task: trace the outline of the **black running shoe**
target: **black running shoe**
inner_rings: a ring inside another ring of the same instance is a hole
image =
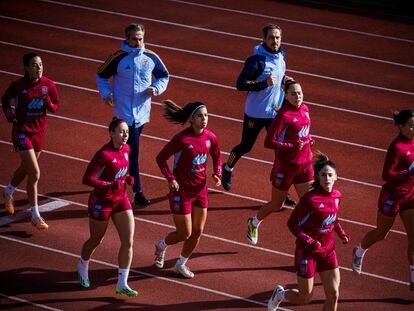
[[[135,192],[134,203],[135,207],[138,208],[143,208],[149,206],[151,203],[151,201],[146,198],[143,193],[144,192],[137,192],[136,194]]]
[[[223,164],[222,167],[222,177],[221,181],[224,189],[227,191],[229,191],[230,190],[232,185],[231,182],[232,172],[229,171],[225,169],[225,165],[227,164]]]
[[[296,206],[296,201],[292,199],[289,195],[290,194],[288,194],[285,199],[284,205],[285,204],[287,206],[292,207]]]

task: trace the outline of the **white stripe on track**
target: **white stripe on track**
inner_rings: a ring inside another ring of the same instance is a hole
[[[367,84],[341,79],[326,76],[295,70],[288,69],[287,71],[308,76],[320,78],[342,83],[354,85],[369,88],[377,89],[383,91],[399,93],[413,96],[414,94],[413,92],[404,91],[390,88],[383,87]],[[32,24],[39,25],[51,28],[62,29],[67,31],[71,31],[91,35],[121,40],[124,38],[118,37],[105,35],[86,31],[77,30],[72,28],[57,26],[49,24],[37,22],[0,15],[0,19],[1,18]],[[174,49],[169,47],[163,46],[158,47],[168,49]],[[192,51],[187,51],[188,53],[192,53]],[[223,87],[229,88],[227,85]],[[237,60],[238,63],[242,61]],[[340,52],[336,54],[341,54]],[[370,60],[369,58],[365,60]]]
[[[228,196],[234,197],[240,199],[244,199],[256,202],[263,204],[268,202],[268,201],[253,197],[234,193],[220,190],[213,188],[208,188],[208,192],[209,191],[222,194]],[[46,154],[50,154],[55,156],[82,162],[84,163],[88,163],[91,161],[84,159],[80,159],[82,158],[67,155],[59,153],[46,150],[41,151]],[[341,218],[338,219],[341,221],[358,225],[371,228],[375,228],[376,226],[369,224],[357,221]],[[140,175],[151,178],[160,180],[165,181],[165,177],[140,172]],[[370,183],[357,182],[359,184],[370,187],[381,188],[379,185],[369,184]],[[395,230],[390,231],[402,235],[406,235],[406,233],[401,231]],[[12,143],[1,140],[0,139],[0,143],[7,145],[12,145]],[[338,178],[345,181],[352,182],[356,182],[351,180],[343,178]],[[70,201],[59,199],[60,200],[74,204],[73,201]],[[58,199],[53,197],[47,197],[50,199]]]
[[[311,134],[316,138],[329,141],[338,143],[352,146],[382,152],[386,152],[386,150],[381,148],[374,147],[361,144],[354,143],[342,140],[339,140],[332,138]],[[98,93],[98,91],[94,89],[83,87],[77,86],[70,84],[54,81],[56,85],[60,85],[85,91],[96,93]],[[210,113],[209,115],[228,120],[233,121],[239,122],[243,122],[242,120],[223,116],[216,114]],[[1,73],[7,74],[15,76],[22,76],[21,74],[0,70],[0,74]],[[54,118],[59,118],[59,116],[51,114],[50,116]],[[162,105],[161,103],[155,102],[151,102],[158,105]],[[75,119],[65,118],[66,120],[70,120],[75,121]],[[247,159],[252,159],[254,158],[244,157]],[[151,137],[141,134],[145,137]],[[155,136],[151,136],[152,139]]]
[[[229,36],[252,40],[260,42],[263,38],[244,35],[211,29],[183,24],[161,20],[134,15],[123,13],[100,9],[78,5],[65,3],[56,1],[46,0],[40,0],[40,1],[53,4],[77,8],[80,9],[107,14],[149,21],[163,24],[195,30],[219,34]],[[368,57],[361,56],[353,54],[343,53],[330,50],[315,48],[307,46],[283,42],[283,45],[288,46],[293,46],[298,48],[316,51],[326,53],[337,55],[366,60],[410,68],[414,68],[414,65],[405,64],[392,62]]]
[[[358,35],[362,35],[384,39],[406,42],[410,43],[414,43],[414,40],[407,39],[398,37],[389,36],[366,32],[353,30],[351,29],[337,27],[320,24],[290,19],[278,16],[273,16],[257,13],[239,10],[202,4],[179,0],[166,0],[168,1],[190,5],[195,6],[204,7],[210,9],[218,10],[223,11],[235,13],[257,17],[261,17],[274,20],[278,20],[286,22],[299,24],[309,26],[327,29],[358,34]]]
[[[0,40],[0,44],[2,44],[22,48],[39,51],[52,54],[88,61],[99,63],[102,63],[102,61],[96,59],[69,54],[35,47],[18,44],[13,43]],[[336,110],[349,113],[370,117],[386,120],[392,121],[392,118],[358,111],[337,107],[329,105],[325,105],[313,102],[306,101],[307,104],[319,107],[326,109]],[[207,54],[202,53],[204,56],[217,58],[221,58],[223,57]],[[226,58],[226,60],[238,62],[243,63],[243,61],[234,59]],[[220,117],[225,118],[231,120],[232,118],[220,116]],[[167,48],[162,46],[158,47]],[[184,49],[180,51],[185,51]],[[300,72],[298,73],[305,74]],[[222,86],[220,83],[220,87]],[[201,81],[204,82],[206,81]]]
[[[295,258],[293,254],[291,254],[270,249],[256,246],[224,238],[219,237],[214,235],[203,233],[202,236],[215,240],[221,241],[227,243],[240,246],[258,250],[269,253],[283,256],[291,258]],[[366,275],[371,277],[404,285],[409,285],[409,283],[397,279],[391,278],[376,274],[366,272],[362,272],[361,275]],[[158,222],[143,218],[138,217],[134,217],[135,220],[171,229],[174,229],[175,227],[171,225]],[[0,234],[0,238],[17,242],[24,244],[33,246],[48,250],[53,250],[51,248],[34,244],[27,242],[4,236]],[[87,205],[73,201],[62,200],[66,202],[71,202],[71,204],[83,207],[87,207]],[[64,251],[57,250],[56,252],[72,256],[77,258],[80,255],[76,254],[68,253]],[[349,268],[341,266],[339,268],[349,272],[353,271]],[[23,190],[18,189],[15,191],[23,192],[27,192]],[[165,278],[161,278],[162,279],[168,281],[175,281]],[[142,175],[151,177],[151,175],[145,174],[140,174]],[[91,260],[96,262],[101,263],[100,261],[91,259]],[[59,198],[53,198],[58,201],[62,199]],[[160,277],[154,275],[155,279]],[[5,185],[0,184],[4,189]],[[39,194],[39,196],[44,196],[44,195]],[[52,197],[46,196],[45,197],[51,198]],[[158,179],[164,179],[163,177]]]
[[[46,305],[37,303],[27,300],[14,296],[9,295],[2,293],[0,293],[0,297],[2,297],[6,299],[12,300],[29,305],[39,308],[48,310],[57,311],[64,311],[61,309],[50,307]]]
[[[263,306],[267,306],[267,304],[256,300],[250,299],[220,291],[214,289],[188,283],[175,279],[163,277],[153,274],[149,273],[139,270],[130,268],[130,275],[132,273],[159,280],[196,289],[213,294],[250,303],[257,305]],[[0,238],[6,240],[17,243],[36,248],[55,253],[75,258],[79,258],[79,254],[74,253],[65,251],[55,248],[45,246],[13,238],[6,236],[0,234]],[[97,263],[111,268],[118,269],[118,265],[104,261],[95,259],[90,259],[91,262]],[[279,309],[287,311],[292,311],[291,309],[281,308]],[[50,309],[53,310],[60,310],[58,309]]]

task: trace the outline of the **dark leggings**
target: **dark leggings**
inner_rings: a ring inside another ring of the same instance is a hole
[[[233,148],[227,161],[227,165],[231,168],[233,168],[240,158],[246,153],[250,152],[255,143],[260,132],[264,128],[269,129],[270,126],[273,119],[269,118],[251,118],[245,114],[244,116],[242,136],[240,144]]]
[[[133,191],[134,193],[141,192],[141,185],[139,171],[139,152],[140,136],[144,126],[143,124],[141,127],[136,128],[134,123],[132,126],[129,126],[129,137],[127,143],[130,147],[130,154],[129,165],[130,175],[134,177],[134,182]]]

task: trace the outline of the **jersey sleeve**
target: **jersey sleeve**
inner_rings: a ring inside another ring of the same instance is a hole
[[[319,242],[304,232],[302,226],[309,218],[312,215],[313,211],[308,200],[306,196],[305,196],[300,199],[297,205],[294,209],[288,221],[288,227],[291,232],[305,245],[307,250],[313,252],[322,252]]]
[[[60,105],[60,102],[58,92],[56,87],[54,83],[51,80],[49,92],[45,99],[44,98],[45,105],[47,110],[54,113],[55,112],[57,111]]]
[[[90,162],[84,174],[83,179],[83,184],[99,189],[105,189],[118,188],[117,181],[108,182],[100,180],[98,176],[100,172],[102,172],[105,168],[106,163],[105,158],[102,152],[98,151],[94,156]]]
[[[338,208],[338,214],[335,221],[334,226],[334,230],[338,236],[342,239],[344,239],[346,236],[349,240],[350,238],[350,237],[345,231],[342,227],[339,220],[339,205],[341,201],[341,197],[339,197]]]
[[[117,73],[117,68],[119,63],[127,54],[127,52],[119,50],[112,55],[98,68],[95,80],[101,97],[104,101],[111,93],[109,79]]]
[[[167,161],[173,154],[178,153],[181,149],[181,145],[180,140],[178,135],[175,135],[162,149],[159,153],[156,158],[156,161],[161,171],[161,172],[168,181],[174,180],[175,178],[173,172],[169,169]]]
[[[267,148],[279,150],[292,150],[294,147],[293,143],[279,141],[279,137],[282,136],[283,132],[286,131],[286,128],[288,125],[285,121],[282,115],[280,113],[276,115],[276,116],[272,121],[271,125],[267,133],[265,140],[264,146]]]
[[[212,136],[211,134],[211,142],[210,155],[212,156],[213,164],[213,170],[215,175],[217,175],[221,180],[222,174],[222,159],[219,145],[217,137],[213,134]]]
[[[162,61],[158,56],[159,55],[155,55],[155,59],[156,59],[155,63],[155,67],[153,70],[153,76],[155,77],[155,81],[151,84],[156,90],[156,94],[159,95],[163,93],[167,88],[167,87],[169,80],[169,73],[165,65]]]
[[[16,119],[15,111],[11,105],[11,99],[16,97],[17,96],[16,87],[15,88],[16,83],[14,81],[7,89],[4,94],[1,101],[2,103],[2,109],[5,116],[8,122],[14,122]]]
[[[264,90],[268,87],[266,80],[260,81],[256,79],[260,76],[264,69],[265,65],[264,57],[259,55],[255,55],[248,58],[247,59],[241,72],[238,77],[236,85],[238,91],[249,91],[256,92]]]
[[[400,157],[402,156],[398,149],[393,144],[388,150],[386,156],[383,169],[382,177],[385,182],[393,182],[398,181],[414,174],[414,169],[410,170],[408,169],[397,171],[396,168],[399,162]]]

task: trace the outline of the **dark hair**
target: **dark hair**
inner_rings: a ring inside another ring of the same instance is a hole
[[[395,111],[393,114],[394,124],[397,125],[404,125],[408,120],[409,119],[414,116],[414,112],[412,110],[406,109],[404,110],[399,111]]]
[[[29,53],[24,54],[22,59],[23,61],[23,65],[25,66],[29,66],[30,62],[30,60],[36,57],[39,57],[39,55],[33,52],[29,52]]]
[[[282,34],[282,28],[275,24],[271,24],[271,23],[267,25],[262,29],[263,35],[263,37],[266,38],[269,31],[270,30],[277,29],[281,32],[279,33]]]
[[[192,117],[197,110],[202,107],[206,107],[206,105],[201,102],[191,102],[184,106],[183,108],[178,105],[172,101],[170,100],[165,100],[163,101],[165,110],[164,115],[165,118],[171,122],[178,124],[185,124],[190,117]]]
[[[320,186],[320,180],[319,182],[318,176],[319,172],[326,166],[330,166],[331,167],[336,171],[336,167],[335,163],[330,160],[327,156],[318,150],[318,151],[315,152],[314,157],[314,161],[313,165],[314,171],[314,181],[311,186],[312,190]]]
[[[24,67],[29,66],[30,62],[30,60],[36,57],[39,57],[39,55],[33,52],[29,52],[29,53],[24,54],[22,59]],[[27,81],[29,79],[29,75],[27,71],[24,68],[24,77]]]
[[[290,79],[286,81],[285,80],[284,87],[285,94],[290,87],[291,86],[295,84],[299,84],[296,80]]]
[[[139,23],[132,23],[126,27],[125,30],[125,34],[126,38],[129,38],[132,31],[140,31],[145,32],[145,29],[143,25]]]
[[[125,122],[123,119],[116,116],[114,116],[108,126],[108,128],[109,132],[110,132],[114,131],[117,126],[122,123]]]

